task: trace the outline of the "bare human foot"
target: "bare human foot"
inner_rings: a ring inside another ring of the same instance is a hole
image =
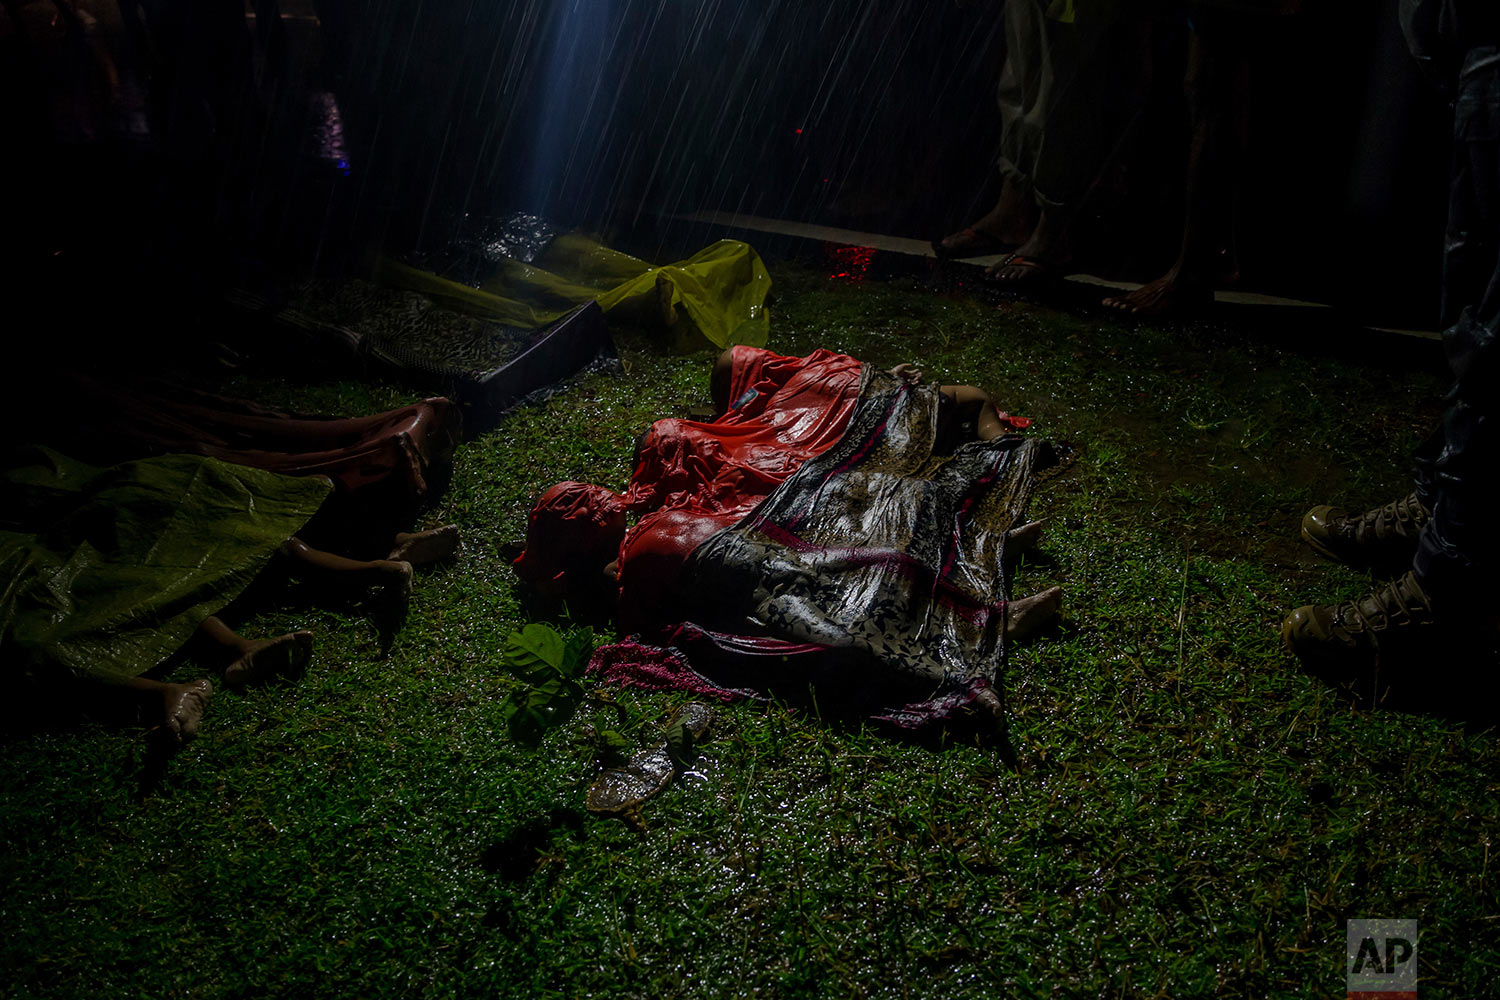
[[[412,564],[404,560],[385,559],[371,561],[366,578],[370,585],[370,595],[375,598],[389,593],[404,602],[409,600],[413,589],[414,571]]]
[[[1039,259],[1025,256],[1016,251],[996,263],[986,272],[986,276],[998,283],[1013,286],[1038,285],[1057,275],[1055,268]]]
[[[311,657],[313,633],[309,631],[304,630],[268,639],[252,642],[248,648],[225,668],[223,677],[225,684],[232,689],[239,689],[251,684],[265,682],[279,676],[296,676],[304,670]]]
[[[1040,629],[1056,617],[1060,611],[1062,600],[1062,589],[1055,586],[1035,595],[1008,603],[1005,624],[1005,635],[1007,639],[1020,639]]]
[[[1105,298],[1101,304],[1106,308],[1145,318],[1154,318],[1172,314],[1182,314],[1203,308],[1213,302],[1213,290],[1208,286],[1192,280],[1174,270],[1124,295]]]
[[[1032,521],[1006,532],[1006,547],[1015,552],[1023,553],[1034,550],[1040,539],[1043,526],[1043,521]]]
[[[159,734],[163,742],[175,747],[184,745],[196,736],[212,696],[213,686],[206,678],[183,684],[161,684],[161,718],[152,731]]]
[[[990,687],[980,688],[970,705],[976,713],[991,718],[997,723],[1004,723],[1004,710],[1002,702],[996,690]]]
[[[413,568],[410,562],[395,560],[377,560],[372,565],[382,579],[370,587],[373,614],[382,651],[388,651],[396,634],[405,623],[413,590]]]
[[[461,538],[461,531],[457,525],[451,524],[421,532],[411,533],[396,533],[395,545],[387,557],[388,561],[407,562],[414,566],[427,566],[452,557],[457,551]]]

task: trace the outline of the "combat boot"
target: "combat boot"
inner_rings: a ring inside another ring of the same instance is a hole
[[[1305,541],[1325,557],[1359,568],[1394,569],[1409,567],[1417,549],[1418,536],[1422,527],[1430,518],[1430,513],[1413,494],[1358,515],[1350,515],[1342,509],[1326,505],[1314,507],[1302,518],[1301,533]]]
[[[1359,599],[1335,605],[1306,606],[1295,609],[1283,620],[1282,639],[1289,650],[1306,662],[1335,663],[1354,668],[1374,663],[1379,650],[1389,644],[1422,639],[1430,635],[1433,621],[1432,602],[1417,580],[1414,572],[1408,572]]]

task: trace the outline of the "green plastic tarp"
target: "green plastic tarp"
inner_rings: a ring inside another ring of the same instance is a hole
[[[743,344],[764,347],[769,331],[764,303],[771,281],[762,260],[747,243],[723,239],[680,262],[658,267],[578,234],[558,235],[532,264],[507,257],[478,289],[389,259],[381,261],[381,281],[425,294],[446,307],[510,326],[542,329],[582,303],[595,299],[608,316],[638,322],[647,315],[673,312],[718,347]]]
[[[0,479],[0,659],[8,675],[35,674],[62,667],[79,676],[138,676],[157,666],[188,641],[203,619],[221,610],[247,587],[284,541],[301,529],[328,496],[330,485],[318,478],[295,478],[197,456],[169,455],[98,469],[44,448],[28,448],[8,461]]]

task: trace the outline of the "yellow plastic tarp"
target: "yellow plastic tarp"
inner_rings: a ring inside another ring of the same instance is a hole
[[[478,289],[388,259],[382,261],[382,282],[420,292],[447,307],[499,323],[526,328],[543,328],[591,298],[612,318],[637,323],[675,315],[677,324],[688,323],[719,348],[737,344],[764,346],[769,330],[764,302],[771,283],[768,272],[755,250],[742,241],[721,240],[678,263],[657,267],[576,233],[557,237],[533,264],[507,258]]]

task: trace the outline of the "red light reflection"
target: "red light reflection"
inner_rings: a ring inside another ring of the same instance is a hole
[[[834,264],[834,269],[830,274],[831,278],[854,282],[863,281],[867,276],[874,258],[877,252],[875,248],[858,246],[841,246],[825,243],[825,252]]]

